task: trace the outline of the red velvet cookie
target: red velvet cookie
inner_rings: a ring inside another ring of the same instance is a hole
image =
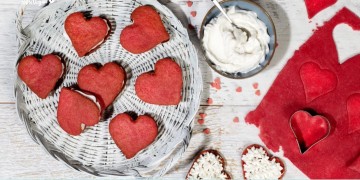
[[[99,69],[95,64],[88,65],[82,68],[79,73],[77,79],[80,89],[90,92],[97,96],[103,108],[105,108],[110,105],[122,90],[124,86],[124,83],[126,78],[126,74],[123,68],[115,62],[111,62],[106,64]]]
[[[61,77],[63,72],[63,65],[60,58],[55,55],[50,54],[43,56],[40,60],[33,56],[28,56],[24,58],[19,62],[18,67],[18,74],[21,80],[40,98],[45,99],[50,93],[54,88],[56,84]]]
[[[182,77],[182,71],[180,66],[176,62],[169,58],[165,58],[156,62],[155,67],[155,72],[148,72],[143,74],[138,77],[135,84],[135,88],[137,96],[142,100],[146,102],[151,104],[164,105],[176,105],[180,103],[181,99],[182,86],[183,82]]]
[[[243,171],[243,176],[245,180],[250,179],[282,179],[285,173],[285,165],[281,159],[277,157],[270,155],[266,148],[256,144],[252,144],[254,145],[250,145],[244,149],[241,159],[241,163]]]
[[[120,42],[123,47],[128,51],[135,54],[139,54],[148,51],[156,46],[161,43],[169,40],[169,35],[164,26],[161,20],[161,18],[157,11],[151,6],[140,6],[133,11],[131,15],[131,19],[132,19],[134,23],[124,28],[120,36]]]
[[[134,157],[137,153],[148,146],[154,141],[158,134],[158,128],[156,123],[152,117],[145,115],[141,115],[134,121],[131,116],[125,113],[117,115],[114,119],[112,119],[109,125],[109,132],[115,143],[120,149],[127,159]]]
[[[68,88],[62,88],[60,94],[59,102],[58,106],[57,115],[58,122],[61,128],[66,132],[71,135],[80,135],[83,130],[84,130],[85,126],[94,126],[99,122],[100,118],[100,108],[93,100],[89,98],[92,95],[86,95],[70,89]]]
[[[216,150],[204,150],[199,153],[199,154],[195,159],[185,179],[187,180],[194,179],[231,179],[231,177],[229,173],[225,171],[225,160],[220,153]]]
[[[109,26],[106,19],[99,17],[93,17],[89,19],[85,17],[83,12],[77,12],[68,16],[65,22],[65,30],[80,58],[84,56],[96,48],[105,41],[106,38],[109,33]]]

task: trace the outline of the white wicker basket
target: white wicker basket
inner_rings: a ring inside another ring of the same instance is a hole
[[[24,56],[35,54],[45,54],[57,52],[66,60],[66,73],[60,86],[51,96],[44,100],[38,98],[18,77],[15,84],[15,93],[17,100],[18,113],[32,138],[41,145],[55,158],[65,162],[73,168],[96,175],[106,175],[152,177],[161,176],[175,164],[187,147],[190,140],[194,117],[199,107],[200,95],[202,88],[202,81],[196,51],[190,41],[186,30],[170,10],[154,0],[62,0],[51,4],[40,10],[29,25],[23,29],[22,25],[23,13],[27,4],[21,6],[16,23],[18,28],[19,52],[19,59]],[[71,136],[64,132],[58,124],[56,116],[60,88],[76,85],[77,74],[83,66],[97,62],[104,64],[111,61],[116,61],[122,64],[127,74],[128,79],[125,88],[115,101],[113,111],[96,126],[89,127],[79,136]],[[177,106],[161,106],[144,103],[135,95],[134,84],[136,79],[140,74],[152,70],[156,61],[166,57],[171,57],[180,65],[183,71],[183,81],[182,102]],[[160,45],[148,52],[138,55],[131,54],[122,48],[119,42],[119,37],[122,29],[131,23],[130,15],[134,8],[147,4],[154,6],[161,14],[162,19],[171,37],[170,41]],[[113,141],[108,131],[108,125],[111,119],[118,114],[128,111],[132,111],[141,114],[151,114],[159,125],[159,134],[155,142],[131,159],[126,159]],[[78,11],[90,11],[95,16],[106,16],[110,21],[112,27],[110,36],[107,40],[98,50],[83,58],[79,58],[64,31],[64,21],[69,14]]]

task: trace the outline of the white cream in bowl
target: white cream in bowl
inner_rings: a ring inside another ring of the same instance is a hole
[[[204,35],[202,41],[207,57],[216,65],[219,70],[230,73],[234,73],[241,72],[245,73],[252,70],[265,60],[265,56],[269,51],[270,36],[267,32],[267,27],[262,21],[257,18],[256,12],[235,9],[235,5],[227,10],[227,14],[235,24],[248,30],[251,34],[248,40],[247,39],[246,33],[235,27],[221,14],[217,17],[211,20],[210,23],[205,26],[204,31]]]

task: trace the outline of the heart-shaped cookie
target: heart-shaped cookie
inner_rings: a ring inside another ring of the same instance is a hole
[[[225,171],[225,161],[218,151],[214,150],[205,150],[199,153],[199,154],[195,159],[186,177],[186,179],[231,179],[230,175]]]
[[[50,93],[54,88],[61,77],[63,73],[63,65],[61,59],[55,55],[50,54],[44,56],[40,59],[38,59],[34,56],[28,56],[21,59],[18,65],[18,74],[21,80],[40,98],[45,99]]]
[[[304,88],[306,97],[306,102],[310,102],[317,98],[326,94],[332,91],[336,88],[337,84],[337,78],[335,74],[331,71],[327,69],[321,69],[318,64],[316,64],[312,62],[307,62],[302,65],[300,69],[300,76],[303,83]]]
[[[348,133],[350,134],[356,132],[360,130],[360,94],[358,93],[357,93],[350,96],[347,101],[347,105],[348,123]]]
[[[100,118],[100,107],[93,101],[96,101],[95,97],[90,95],[66,88],[62,88],[60,94],[58,106],[57,115],[58,122],[61,128],[66,132],[71,135],[80,135],[85,128],[85,126],[93,126],[99,122]]]
[[[134,157],[137,153],[145,148],[150,145],[154,141],[158,134],[158,128],[156,123],[152,117],[145,115],[138,116],[135,121],[129,114],[123,113],[118,115],[112,119],[109,125],[109,131],[111,136],[115,143],[119,148],[127,159]]]
[[[242,163],[243,173],[244,179],[281,179],[283,176],[285,172],[285,168],[284,164],[280,158],[270,156],[266,149],[259,145],[255,144],[247,147],[245,149],[242,154]]]
[[[336,0],[305,0],[305,4],[307,9],[308,14],[308,18],[310,19],[314,16],[321,11],[334,4],[338,1]]]
[[[304,153],[319,142],[326,138],[329,135],[331,127],[329,122],[328,119],[323,116],[317,115],[313,116],[309,113],[305,111],[301,110],[299,110],[292,115],[290,119],[290,126],[293,132],[298,143],[299,147],[301,153]]]
[[[82,57],[94,50],[104,42],[110,31],[109,24],[106,19],[99,17],[86,18],[83,12],[77,12],[70,15],[66,18],[64,26],[65,26],[65,30],[73,45],[79,56]]]
[[[81,90],[87,91],[97,96],[103,108],[105,108],[109,106],[123,89],[126,77],[126,74],[124,70],[121,66],[114,62],[110,62],[101,67],[99,67],[95,64],[88,65],[82,68],[79,73],[77,78],[78,84]]]
[[[151,6],[145,5],[147,6],[141,6],[137,8],[132,12],[131,17],[134,23],[124,28],[120,36],[120,42],[124,49],[130,52],[135,54],[139,54],[148,51],[163,42],[168,41],[170,37],[163,24],[160,16],[156,10]]]
[[[144,101],[151,104],[164,105],[175,105],[179,104],[181,100],[182,84],[183,84],[182,77],[182,71],[180,67],[176,62],[169,58],[165,58],[156,62],[155,67],[155,71],[151,72],[145,73],[139,76],[136,81],[135,86],[136,93],[139,98]]]

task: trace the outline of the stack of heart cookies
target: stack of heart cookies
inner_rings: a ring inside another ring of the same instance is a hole
[[[65,58],[55,52],[50,54],[41,55],[35,54],[20,58],[17,67],[17,71],[20,78],[34,94],[38,96],[39,100],[44,100],[50,96],[54,96],[54,92],[60,88],[60,93],[57,110],[57,118],[59,126],[69,135],[78,136],[83,133],[87,126],[94,126],[104,119],[104,113],[118,98],[126,87],[126,80],[128,76],[122,65],[122,61],[115,61],[104,64],[89,64],[81,68],[78,73],[76,86],[67,87],[61,84],[66,75],[67,63]],[[181,103],[183,80],[181,67],[171,58],[164,58],[157,61],[154,65],[153,71],[144,73],[137,77],[135,84],[135,91],[138,98],[145,103],[163,106],[175,106]],[[146,5],[136,8],[131,15],[133,23],[122,30],[119,39],[122,48],[133,54],[139,54],[144,53],[169,40],[170,36],[166,29],[158,12],[153,6]],[[154,142],[158,135],[158,126],[155,119],[147,114],[136,115],[124,112],[115,116],[109,123],[109,133],[126,158],[132,158],[139,152]],[[69,15],[66,19],[64,25],[65,32],[79,58],[87,56],[98,49],[107,39],[110,35],[110,25],[109,20],[103,17],[89,17],[88,12],[76,12]]]

